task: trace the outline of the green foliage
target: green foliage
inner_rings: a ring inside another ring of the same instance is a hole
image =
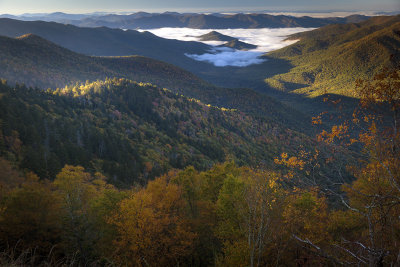
[[[183,168],[191,164],[198,169],[205,169],[228,158],[234,159],[241,164],[272,166],[274,157],[282,152],[284,148],[296,147],[295,143],[308,142],[306,137],[263,119],[257,119],[242,112],[234,110],[220,109],[148,84],[139,84],[123,79],[106,79],[108,80],[67,87],[48,92],[22,87],[11,88],[5,85],[1,87],[0,111],[2,140],[6,145],[2,150],[2,154],[15,160],[21,167],[33,171],[43,178],[53,178],[65,164],[81,165],[93,172],[99,171],[108,176],[115,185],[141,183],[172,168]]]
[[[289,72],[280,74],[268,78],[264,81],[270,86],[279,90],[304,94],[313,97],[328,93],[332,93],[354,97],[357,97],[354,90],[356,80],[362,78],[369,78],[385,67],[396,67],[400,62],[399,52],[400,40],[398,29],[400,27],[399,16],[391,17],[377,17],[360,23],[340,25],[329,25],[313,31],[296,34],[289,38],[294,39],[301,39],[297,43],[279,50],[270,53],[269,56],[288,60],[294,66]]]
[[[110,185],[105,182],[105,177],[98,173],[93,176],[86,172],[83,167],[66,165],[57,176],[54,182],[58,194],[61,199],[61,204],[63,212],[62,220],[63,236],[63,240],[66,247],[66,253],[71,255],[75,253],[82,262],[88,262],[103,255],[108,255],[110,246],[110,234],[115,232],[111,226],[106,225],[107,216],[110,216],[117,203],[122,200],[124,196],[120,194]],[[100,243],[105,242],[105,244]]]

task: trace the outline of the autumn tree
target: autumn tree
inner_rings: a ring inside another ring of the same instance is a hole
[[[282,230],[285,234],[287,242],[286,260],[290,259],[296,262],[300,265],[314,265],[322,263],[334,258],[329,251],[322,251],[318,248],[328,245],[331,238],[328,230],[329,214],[326,198],[320,194],[318,188],[310,188],[302,189],[296,188],[286,196],[283,214],[283,222],[285,226]],[[303,249],[304,245],[306,248],[317,249],[318,254],[312,253],[307,249]],[[299,248],[298,241],[303,244]]]
[[[372,266],[395,265],[400,264],[400,216],[400,153],[399,149],[400,141],[398,116],[400,105],[400,70],[386,70],[376,75],[371,81],[358,81],[358,87],[362,108],[369,110],[380,111],[382,112],[364,115],[360,120],[355,117],[354,122],[363,126],[358,138],[352,141],[361,143],[367,156],[367,161],[364,167],[360,169],[352,168],[356,180],[351,184],[345,184],[341,187],[347,194],[348,200],[342,197],[342,202],[348,209],[357,214],[365,220],[366,228],[362,238],[349,243],[358,246],[358,253],[354,253],[354,257],[360,262]]]
[[[7,160],[2,157],[0,157],[0,197],[4,202],[4,199],[7,193],[14,188],[18,187],[24,181],[24,177],[12,166],[11,162]],[[1,200],[0,201],[1,204]]]
[[[225,179],[219,195],[217,204],[220,221],[217,229],[219,237],[223,240],[224,247],[223,251],[224,255],[221,264],[229,266],[261,266],[267,264],[268,252],[273,247],[274,233],[279,230],[280,214],[283,196],[283,191],[277,182],[278,176],[274,173],[266,171],[256,171],[246,168],[242,168],[238,176],[230,175]]]
[[[131,266],[175,266],[180,264],[191,254],[193,246],[193,241],[196,236],[192,231],[185,216],[185,204],[182,197],[182,190],[178,185],[168,182],[167,176],[164,176],[148,183],[147,187],[137,192],[133,190],[128,198],[121,202],[117,213],[109,220],[112,224],[116,225],[118,232],[115,242],[118,263]]]
[[[334,247],[339,251],[335,260],[343,264],[349,264],[375,266],[394,265],[400,264],[399,228],[400,192],[400,154],[399,146],[400,142],[399,127],[400,89],[400,70],[385,70],[375,75],[372,80],[359,80],[357,84],[360,100],[360,107],[354,112],[352,121],[332,127],[332,131],[325,131],[318,137],[328,145],[341,145],[348,148],[357,144],[361,166],[347,166],[347,171],[354,175],[355,179],[353,182],[345,182],[339,171],[337,176],[328,178],[335,186],[341,185],[342,192],[339,192],[332,187],[322,189],[327,193],[338,198],[344,210],[332,212],[330,226],[332,231],[338,236],[334,237],[335,242],[331,243],[329,248],[322,249],[318,252],[323,255],[328,250]],[[303,244],[307,244],[316,251],[316,244],[302,239]],[[348,229],[353,229],[360,236],[354,236]],[[339,233],[336,229],[347,229],[344,233]],[[347,221],[340,218],[349,218]]]
[[[55,254],[62,255],[61,247],[61,229],[60,224],[61,204],[60,199],[56,194],[52,185],[49,181],[39,181],[39,179],[34,173],[27,173],[17,186],[12,186],[16,181],[7,182],[7,186],[11,186],[7,192],[3,191],[2,198],[2,205],[0,211],[0,247],[3,251],[11,247],[16,254],[28,251],[32,254],[32,262],[39,263],[35,257],[46,257],[51,251]],[[7,177],[12,178],[13,176]]]
[[[104,196],[105,191],[114,188],[105,182],[105,177],[97,172],[94,176],[85,171],[83,167],[66,165],[57,176],[54,183],[62,200],[63,213],[63,231],[64,239],[67,245],[68,250],[70,254],[77,254],[78,258],[85,263],[92,261],[97,254],[95,250],[96,245],[103,237],[103,229],[96,223],[99,223],[98,217],[95,216],[94,203]],[[104,223],[106,219],[104,216]]]

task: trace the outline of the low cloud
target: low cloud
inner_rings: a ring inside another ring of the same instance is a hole
[[[253,51],[242,51],[228,48],[224,49],[218,48],[209,52],[213,53],[206,53],[201,55],[189,54],[184,54],[187,56],[198,61],[203,61],[211,63],[218,67],[232,66],[239,67],[243,67],[248,66],[254,64],[260,64],[266,60],[259,57],[264,53]]]
[[[220,48],[215,46],[225,43],[224,42],[212,41],[204,41],[202,42],[215,47],[207,53],[201,55],[191,54],[186,54],[186,56],[199,61],[205,61],[220,67],[228,66],[245,67],[254,64],[260,64],[266,60],[260,57],[266,53],[286,46],[295,43],[295,40],[285,41],[288,35],[305,31],[312,30],[312,28],[287,28],[271,29],[267,28],[257,29],[201,29],[179,28],[162,28],[158,29],[149,30],[149,31],[163,38],[174,39],[185,41],[199,41],[197,37],[214,30],[226,35],[234,37],[244,42],[259,46],[255,49],[247,51],[243,51],[227,48]]]

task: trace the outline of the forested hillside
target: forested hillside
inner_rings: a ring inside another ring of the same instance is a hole
[[[311,145],[310,138],[290,130],[277,123],[265,119],[252,117],[240,111],[217,108],[148,84],[139,84],[123,79],[113,79],[45,91],[18,86],[14,88],[3,83],[1,87],[0,109],[2,155],[16,162],[21,168],[31,170],[43,178],[53,178],[64,164],[81,165],[88,169],[100,171],[113,179],[114,183],[123,184],[144,183],[150,177],[159,175],[172,168],[182,168],[192,165],[199,169],[207,169],[216,163],[231,159],[241,164],[271,166],[274,158],[283,151],[297,149],[300,145],[305,146]]]
[[[19,82],[29,86],[42,88],[55,87],[62,87],[87,80],[91,81],[108,77],[124,77],[143,82],[152,82],[155,84],[172,89],[211,86],[194,75],[170,64],[152,59],[139,56],[111,57],[93,57],[76,53],[55,44],[34,34],[28,34],[15,38],[0,36],[0,77],[7,79],[11,83]]]
[[[325,26],[315,30],[296,34],[289,38],[299,40],[296,44],[263,55],[264,63],[241,68],[227,67],[217,69],[213,68],[207,71],[202,69],[192,71],[197,75],[204,79],[220,86],[231,87],[238,86],[251,88],[258,91],[263,92],[289,104],[306,113],[312,113],[313,107],[321,107],[320,111],[329,108],[316,96],[321,96],[325,93],[344,95],[351,98],[358,97],[354,94],[355,82],[358,78],[368,78],[386,67],[397,67],[400,63],[399,49],[400,45],[398,28],[399,16],[379,16],[359,23],[337,24]],[[351,105],[355,102],[350,99]]]
[[[360,78],[364,79],[372,76],[384,68],[392,68],[400,65],[400,15],[390,17],[376,17],[360,23],[337,25],[330,25],[313,31],[292,35],[291,39],[300,39],[300,41],[292,45],[271,53],[267,56],[287,60],[294,66],[286,73],[282,73],[266,79],[267,84],[274,88],[281,90],[316,96],[326,93],[332,93],[350,96],[355,96],[355,81]]]

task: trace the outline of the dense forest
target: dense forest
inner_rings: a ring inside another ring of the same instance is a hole
[[[139,84],[123,79],[107,80],[44,92],[22,86],[10,87],[4,81],[1,87],[1,139],[2,156],[0,162],[0,245],[3,252],[0,256],[1,265],[64,265],[193,266],[286,266],[345,265],[394,266],[399,263],[400,211],[399,99],[400,85],[399,70],[388,70],[378,74],[371,80],[359,80],[356,87],[361,101],[352,119],[322,131],[315,139],[333,153],[325,159],[323,153],[311,146],[300,151],[288,150],[293,144],[283,145],[281,136],[269,141],[256,133],[269,132],[267,125],[254,121],[237,111],[214,108],[147,84]],[[117,183],[113,170],[123,171],[132,179],[137,172],[146,179],[158,176],[147,183],[134,183],[135,179]],[[267,150],[273,158],[273,164],[257,167],[237,156],[253,152],[244,159],[265,158]],[[343,162],[343,150],[355,145],[360,163]],[[330,163],[337,168],[337,172],[324,173],[325,184],[314,178],[322,170],[321,163]],[[193,151],[182,164],[183,156],[168,158],[168,152],[159,150],[174,141],[180,141],[169,145],[176,155],[185,151]],[[327,118],[322,114],[312,119],[316,126]],[[345,170],[353,176],[352,181],[342,175]],[[359,128],[358,135],[352,135],[352,128]],[[227,159],[221,150],[233,156]],[[159,159],[158,165],[147,159]],[[236,155],[234,148],[244,149]],[[380,123],[389,118],[393,120],[389,123]],[[286,141],[290,132],[283,132]],[[206,137],[205,130],[213,131]],[[229,147],[230,142],[236,143],[235,147]],[[180,152],[180,146],[188,146]]]
[[[172,168],[182,168],[191,165],[200,170],[206,169],[217,163],[229,159],[235,160],[238,164],[271,166],[274,156],[283,152],[313,145],[311,138],[265,119],[253,117],[241,111],[214,107],[148,84],[142,84],[123,79],[106,79],[108,80],[65,87],[61,89],[44,91],[23,86],[11,87],[4,82],[1,86],[0,112],[1,124],[1,140],[4,145],[0,148],[1,154],[16,161],[22,168],[26,168],[34,172],[42,178],[53,178],[65,164],[81,165],[92,170],[97,170],[113,178],[116,183],[141,183]]]

